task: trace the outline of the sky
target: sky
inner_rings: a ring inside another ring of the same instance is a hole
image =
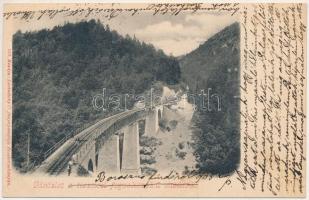
[[[225,14],[198,12],[193,14],[188,12],[183,12],[176,16],[166,15],[157,15],[153,16],[152,13],[147,12],[143,12],[137,15],[131,16],[124,14],[110,20],[97,16],[93,16],[90,18],[73,17],[65,18],[59,16],[51,20],[47,18],[46,19],[25,21],[14,21],[14,31],[21,30],[21,32],[39,30],[44,28],[48,28],[50,29],[57,25],[62,25],[67,22],[76,22],[84,20],[99,19],[104,24],[108,24],[111,29],[115,30],[122,35],[129,35],[147,43],[151,43],[158,49],[162,49],[167,55],[180,56],[188,53],[195,49],[220,30],[238,20],[236,16],[232,16],[229,14]]]

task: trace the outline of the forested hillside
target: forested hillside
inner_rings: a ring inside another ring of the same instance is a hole
[[[194,148],[198,164],[197,168],[202,172],[209,172],[215,174],[224,174],[232,172],[238,165],[240,157],[240,146],[239,142],[240,138],[240,118],[239,83],[240,57],[240,29],[238,23],[234,23],[218,33],[209,39],[197,49],[180,59],[182,74],[182,78],[189,86],[191,94],[199,94],[203,89],[207,95],[208,89],[212,89],[210,95],[217,94],[220,98],[220,109],[218,109],[218,102],[216,97],[209,97],[210,101],[209,103],[210,109],[208,109],[207,96],[206,99],[207,108],[201,109],[201,99],[195,99],[199,109],[195,112],[193,120],[194,132]]]
[[[15,33],[13,39],[13,162],[15,167],[21,171],[26,171],[27,142],[30,135],[30,161],[32,165],[37,161],[42,159],[42,152],[45,151],[66,134],[82,126],[112,114],[115,110],[103,111],[94,109],[92,105],[92,99],[95,94],[102,94],[102,88],[107,88],[107,93],[114,94],[140,94],[149,89],[154,82],[159,81],[168,84],[177,84],[181,75],[178,61],[173,57],[166,56],[162,51],[158,51],[152,46],[139,41],[134,38],[120,36],[117,32],[110,30],[108,26],[104,26],[98,21],[91,20],[74,24],[70,23],[56,27],[51,30],[42,30],[35,32]]]

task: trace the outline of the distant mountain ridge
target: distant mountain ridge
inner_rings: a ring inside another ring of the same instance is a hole
[[[197,91],[201,89],[201,85],[205,85],[203,81],[207,80],[211,73],[216,70],[220,67],[229,66],[239,66],[239,50],[240,36],[239,38],[240,31],[239,24],[235,22],[214,35],[196,49],[189,53],[179,58],[183,81],[187,83],[192,91]]]

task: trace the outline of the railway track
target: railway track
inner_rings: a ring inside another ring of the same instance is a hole
[[[70,144],[58,158],[51,163],[47,169],[47,173],[51,175],[58,175],[64,172],[65,172],[66,168],[67,168],[68,164],[72,157],[79,149],[91,136],[96,129],[102,126],[106,125],[107,122],[111,122],[111,125],[117,121],[136,112],[140,111],[139,110],[135,110],[133,111],[129,111],[112,116],[109,118],[104,119],[96,124],[86,129],[80,133],[82,135],[77,135],[78,140],[82,142],[76,142],[71,140],[74,138],[69,139],[72,141],[67,141],[68,142],[73,143],[71,144]]]

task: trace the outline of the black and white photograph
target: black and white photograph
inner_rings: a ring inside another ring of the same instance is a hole
[[[123,15],[113,19],[103,19],[99,17],[83,18],[76,16],[68,18],[56,17],[52,20],[42,20],[32,23],[16,24],[13,39],[13,97],[12,160],[15,170],[22,174],[42,174],[54,176],[96,176],[101,173],[112,174],[152,175],[159,172],[184,175],[195,174],[211,174],[215,176],[223,176],[233,173],[238,167],[240,159],[240,102],[239,98],[240,44],[240,26],[236,16],[213,12],[183,12],[178,15],[154,15],[149,12],[142,12],[138,15],[130,16]]]

